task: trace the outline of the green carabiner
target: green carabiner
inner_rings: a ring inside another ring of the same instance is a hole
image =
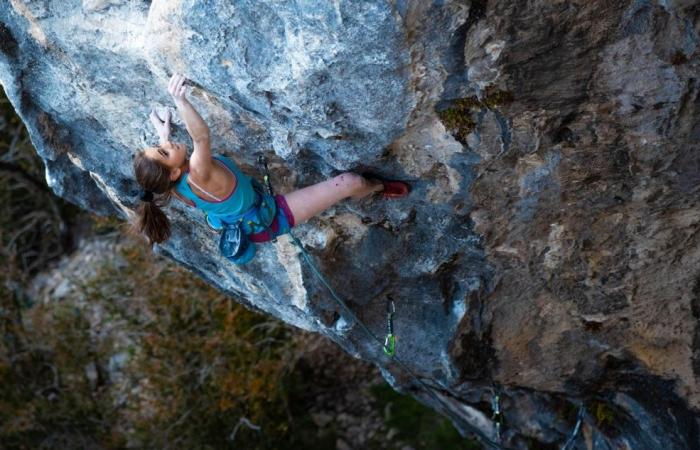
[[[385,354],[389,356],[394,356],[395,352],[395,336],[392,334],[386,336],[385,341],[383,348]]]

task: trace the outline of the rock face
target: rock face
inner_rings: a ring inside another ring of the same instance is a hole
[[[377,364],[390,383],[449,415],[464,433],[476,432],[485,442],[498,440],[490,406],[494,391],[500,393],[504,448],[557,448],[573,434],[579,404],[586,410],[571,448],[699,449],[700,363],[700,89],[699,72],[700,6],[693,0],[545,1],[474,0],[310,1],[241,0],[234,2],[87,0],[80,1],[4,0],[0,12],[0,79],[47,165],[47,179],[57,194],[94,211],[128,217],[138,204],[131,166],[132,155],[155,138],[146,119],[150,109],[172,107],[165,89],[169,75],[178,70],[194,82],[191,99],[211,127],[215,147],[255,175],[257,155],[268,156],[277,190],[284,192],[321,180],[341,170],[367,171],[412,181],[411,198],[395,202],[342,203],[296,231],[317,264],[352,310],[378,336],[385,334],[385,296],[396,300],[397,355],[423,384],[390,359],[354,319],[335,304],[287,237],[259,248],[255,262],[239,268],[218,257],[215,234],[204,225],[202,214],[177,203],[168,208],[175,236],[158,249],[251,307],[331,338],[351,354]],[[183,126],[175,136],[188,143]]]

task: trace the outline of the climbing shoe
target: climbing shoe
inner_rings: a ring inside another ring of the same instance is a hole
[[[383,187],[383,190],[374,192],[374,195],[387,199],[395,199],[407,197],[410,191],[410,186],[404,182],[393,180],[385,180],[373,173],[369,172],[365,172],[360,175],[369,180],[382,183]]]
[[[406,183],[399,181],[390,181],[380,180],[384,186],[383,190],[378,192],[381,196],[388,199],[403,198],[409,195],[410,190],[410,186]]]

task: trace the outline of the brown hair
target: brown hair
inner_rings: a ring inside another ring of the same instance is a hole
[[[165,165],[147,157],[143,151],[135,155],[133,162],[133,166],[136,180],[145,191],[149,191],[159,196],[153,196],[152,201],[141,201],[137,211],[138,216],[136,222],[133,226],[135,230],[146,235],[151,245],[164,242],[169,238],[171,233],[169,220],[161,208],[169,203],[171,196],[171,190],[177,181],[170,180],[170,169]]]

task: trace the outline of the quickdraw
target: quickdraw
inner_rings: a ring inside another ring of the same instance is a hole
[[[492,409],[493,413],[491,419],[495,423],[497,443],[501,443],[502,440],[501,435],[502,419],[500,407],[500,395],[496,392],[493,396],[491,401]]]
[[[394,356],[396,348],[396,340],[393,330],[393,316],[395,312],[395,305],[393,300],[391,296],[387,296],[387,333],[383,347],[384,353],[389,356]]]
[[[461,423],[479,438],[488,448],[503,449],[501,442],[501,436],[502,418],[500,404],[500,395],[495,393],[492,403],[493,413],[492,418],[495,422],[497,442],[495,442],[481,430],[465,420],[454,412],[453,408],[435,392],[435,389],[419,378],[395,353],[395,337],[393,333],[393,315],[395,311],[395,306],[391,297],[387,297],[387,324],[389,331],[382,347],[385,353],[393,359],[410,377],[414,382],[422,387],[429,396],[444,408],[444,412],[457,423]],[[364,322],[360,320],[357,316],[338,295],[337,293],[317,268],[310,256],[296,236],[290,230],[289,234],[294,244],[299,248],[302,258],[307,264],[313,273],[326,288],[341,309],[345,311],[363,330],[369,337],[381,344],[380,338],[372,332]],[[561,450],[569,450],[569,446],[573,443],[579,430],[585,414],[585,407],[581,404],[578,415],[578,420],[570,436]],[[258,160],[264,168],[264,180],[269,193],[274,196],[266,160],[262,154]]]
[[[266,189],[269,195],[274,197],[274,192],[269,175],[269,170],[267,160],[264,155],[260,154],[258,158],[258,163],[260,164],[263,171],[263,177]]]
[[[274,192],[269,175],[269,169],[266,157],[262,154],[258,156],[258,162],[263,172],[264,187],[267,192],[269,196],[274,198]],[[272,242],[276,242],[277,237],[272,238]]]

